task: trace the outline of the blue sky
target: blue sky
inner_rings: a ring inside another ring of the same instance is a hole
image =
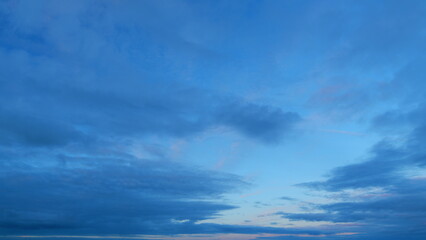
[[[426,58],[426,1],[339,0],[309,1],[272,0],[196,1],[171,0],[157,1],[88,1],[70,0],[52,1],[0,1],[0,239],[11,240],[47,239],[236,240],[333,240],[337,239],[364,240],[418,240],[426,238],[426,153],[423,146],[426,138]]]

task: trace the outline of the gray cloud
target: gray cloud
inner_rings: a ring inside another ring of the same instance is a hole
[[[219,198],[222,194],[245,185],[237,176],[226,174],[193,169],[168,161],[154,161],[139,159],[93,158],[69,157],[63,156],[59,159],[46,161],[40,160],[35,162],[27,161],[26,165],[22,167],[21,162],[4,164],[1,173],[1,181],[2,197],[0,201],[2,208],[2,216],[0,222],[0,227],[2,234],[31,233],[52,233],[59,229],[64,232],[75,233],[130,233],[155,232],[157,228],[170,224],[175,220],[186,220],[193,222],[214,217],[220,211],[235,208],[226,204],[213,202],[206,199]]]
[[[328,180],[301,184],[301,186],[328,192],[339,192],[347,190],[356,190],[365,193],[358,196],[346,197],[334,199],[334,203],[324,204],[318,204],[314,207],[315,212],[290,213],[286,212],[278,212],[277,214],[285,218],[296,221],[304,220],[313,222],[320,221],[326,221],[336,223],[353,223],[362,224],[354,231],[360,231],[364,234],[353,239],[401,239],[408,235],[410,239],[422,239],[426,234],[423,226],[426,212],[426,183],[424,178],[409,175],[408,171],[424,170],[426,160],[423,145],[426,134],[424,122],[424,108],[421,103],[419,108],[412,111],[408,111],[404,109],[391,114],[387,113],[374,120],[374,125],[379,121],[387,122],[391,126],[396,127],[395,122],[402,121],[401,129],[411,129],[410,133],[397,141],[387,140],[380,142],[373,147],[368,158],[361,162],[336,168],[329,174]],[[395,119],[395,115],[400,116]],[[379,192],[374,192],[375,188]]]

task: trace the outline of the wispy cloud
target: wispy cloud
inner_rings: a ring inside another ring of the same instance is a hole
[[[320,129],[320,131],[325,132],[341,134],[355,136],[363,136],[367,135],[365,133],[349,131],[340,130],[332,129]]]

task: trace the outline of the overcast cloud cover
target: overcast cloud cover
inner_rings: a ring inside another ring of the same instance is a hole
[[[393,1],[278,1],[273,0],[217,1],[154,1],[0,0],[0,239],[32,239],[36,237],[62,239],[108,238],[139,239],[234,239],[294,240],[307,239],[420,240],[426,238],[426,60],[426,1]]]

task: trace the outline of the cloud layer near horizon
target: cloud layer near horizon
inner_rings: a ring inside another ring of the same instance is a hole
[[[144,1],[139,2],[91,1],[1,1],[0,6],[0,62],[0,167],[1,210],[0,219],[0,235],[30,234],[164,234],[279,231],[272,228],[206,224],[195,224],[199,221],[216,217],[223,211],[237,207],[223,202],[222,195],[237,191],[249,185],[234,175],[205,170],[183,163],[177,163],[164,157],[157,159],[145,159],[133,156],[129,146],[136,142],[151,143],[145,139],[154,138],[166,140],[188,138],[216,128],[224,128],[261,143],[277,143],[289,135],[300,118],[299,114],[268,105],[249,102],[236,95],[217,93],[183,81],[186,71],[170,64],[183,60],[187,64],[204,58],[208,51],[187,42],[177,33],[164,26],[175,26],[177,30],[185,25],[175,25],[175,19],[187,11],[187,6],[176,3],[177,10],[164,8],[170,4]],[[163,22],[148,20],[157,14],[163,15]]]
[[[412,130],[408,135],[395,141],[391,139],[381,141],[373,147],[368,157],[365,161],[336,168],[330,173],[326,180],[301,184],[301,186],[324,191],[334,196],[334,202],[325,204],[315,204],[314,211],[295,213],[281,212],[275,213],[293,221],[344,223],[356,224],[351,229],[363,233],[349,238],[360,239],[423,239],[426,234],[425,228],[426,198],[426,179],[423,174],[426,166],[426,154],[423,147],[426,135],[425,108],[421,106],[413,111],[398,113],[400,117],[399,122],[402,128],[406,128],[407,122]],[[392,114],[386,113],[380,115],[373,122],[376,127],[377,121],[381,121],[380,130],[387,127],[396,128],[394,116],[397,112],[392,112]],[[386,123],[391,125],[385,127]]]

